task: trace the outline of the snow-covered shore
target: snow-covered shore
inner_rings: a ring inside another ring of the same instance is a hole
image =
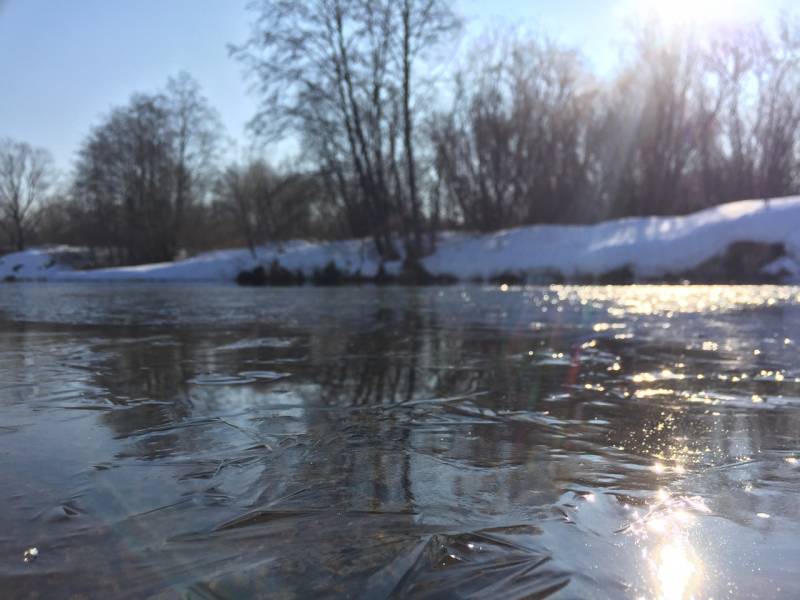
[[[520,227],[486,234],[447,232],[441,233],[436,252],[424,259],[424,267],[433,275],[450,276],[463,280],[488,279],[509,272],[532,281],[550,273],[567,280],[596,276],[625,268],[638,280],[653,280],[690,271],[717,257],[723,256],[731,245],[740,242],[783,245],[784,255],[767,266],[765,272],[781,275],[785,282],[800,282],[800,196],[782,199],[742,201],[726,204],[683,217],[628,218],[591,225],[544,225]],[[377,275],[381,262],[369,239],[317,243],[296,241],[259,247],[255,258],[247,248],[210,252],[180,261],[131,267],[84,270],[73,269],[58,258],[70,250],[66,247],[32,249],[0,257],[0,279],[64,281],[233,281],[241,271],[278,261],[282,267],[309,275],[332,262],[344,273],[368,278]],[[398,262],[384,264],[385,272],[396,273],[401,268]]]

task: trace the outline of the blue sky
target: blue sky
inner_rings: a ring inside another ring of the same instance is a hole
[[[134,91],[152,91],[161,87],[168,77],[183,69],[193,74],[221,115],[229,135],[243,147],[248,146],[244,125],[255,109],[255,100],[249,96],[238,64],[228,58],[226,43],[244,40],[248,32],[247,0],[0,0],[0,71],[4,80],[0,94],[0,136],[9,136],[51,149],[60,168],[68,169],[81,140],[110,107],[124,103]],[[478,30],[486,23],[529,25],[580,47],[599,70],[611,69],[625,33],[624,24],[633,2],[664,2],[660,0],[457,0],[456,7],[468,20],[470,33]],[[789,0],[759,0],[759,13],[766,14]],[[690,0],[696,4],[715,0]]]

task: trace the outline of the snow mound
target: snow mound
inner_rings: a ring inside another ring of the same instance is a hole
[[[59,254],[74,251],[70,246],[56,246],[45,248],[36,248],[9,254],[0,257],[0,280],[22,279],[27,280],[43,280],[55,278],[64,270],[69,268],[57,260]]]
[[[436,252],[424,259],[424,267],[434,275],[450,275],[463,280],[486,279],[504,273],[531,275],[557,273],[568,279],[584,276],[597,276],[627,267],[637,279],[654,279],[691,270],[716,257],[721,257],[733,243],[746,242],[783,245],[786,253],[764,269],[765,273],[784,276],[788,282],[800,282],[800,197],[768,200],[750,200],[730,203],[685,216],[630,218],[589,225],[541,225],[521,227],[485,234],[445,232],[440,235]],[[80,250],[64,246],[32,249],[0,257],[0,279],[92,281],[233,281],[240,271],[277,260],[286,269],[303,272],[307,276],[333,262],[344,273],[372,277],[378,273],[380,260],[371,241],[365,239],[317,243],[298,240],[280,244],[268,244],[258,248],[254,254],[245,249],[216,251],[173,262],[127,267],[86,270],[77,270],[69,257]],[[401,268],[399,261],[384,265],[386,272],[395,273]]]
[[[568,278],[584,275],[600,275],[628,266],[639,279],[654,279],[673,273],[686,272],[725,252],[730,245],[738,242],[783,243],[787,254],[780,266],[790,273],[795,272],[800,261],[800,196],[781,199],[740,201],[719,206],[686,216],[630,218],[583,226],[540,225],[516,228],[485,235],[453,234],[446,236],[436,253],[426,259],[425,265],[433,274],[450,273],[460,278],[487,277],[506,271],[528,273],[557,272]]]

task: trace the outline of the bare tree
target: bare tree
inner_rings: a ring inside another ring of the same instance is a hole
[[[758,104],[753,132],[758,152],[757,176],[757,191],[760,196],[767,198],[790,194],[797,190],[798,178],[798,151],[800,147],[800,102],[797,97],[797,92],[800,87],[800,20],[794,20],[784,17],[779,24],[778,37],[764,48],[761,68],[758,74]]]
[[[233,49],[233,54],[247,65],[254,77],[255,88],[261,98],[261,108],[251,124],[256,133],[266,139],[280,138],[289,131],[298,133],[326,178],[328,194],[347,209],[355,236],[367,233],[373,237],[379,253],[387,259],[396,256],[391,230],[400,229],[406,239],[407,251],[416,257],[420,250],[421,205],[415,144],[413,103],[415,83],[413,67],[424,48],[434,45],[440,37],[458,25],[445,0],[391,2],[387,0],[315,0],[307,2],[284,0],[263,0],[255,5],[257,16],[249,42]]]
[[[53,172],[52,158],[46,150],[35,148],[26,143],[5,139],[0,142],[0,224],[17,250],[23,250],[37,210],[43,202],[52,182]]]
[[[690,34],[661,30],[652,24],[647,24],[636,33],[631,58],[607,95],[601,134],[602,151],[598,153],[601,158],[602,183],[612,216],[655,214],[669,214],[686,211],[687,176],[696,157],[699,139],[698,106],[698,73],[701,64],[697,57],[701,53],[696,41]]]
[[[127,106],[117,108],[89,135],[80,152],[74,179],[74,195],[83,208],[87,224],[92,223],[88,236],[90,245],[118,248],[120,262],[140,262],[174,259],[180,245],[187,211],[193,203],[203,200],[211,180],[219,130],[217,116],[202,96],[196,83],[184,74],[169,82],[166,93],[134,95]]]
[[[461,71],[454,109],[434,119],[432,134],[437,156],[437,172],[451,201],[456,202],[467,227],[485,230],[528,223],[552,222],[580,217],[578,204],[586,191],[588,167],[587,130],[592,118],[593,94],[579,56],[550,42],[540,42],[506,33],[503,39],[492,39],[477,46],[468,71]]]
[[[313,187],[310,182],[298,173],[279,174],[263,160],[255,160],[244,166],[230,165],[218,179],[215,194],[218,205],[231,214],[241,235],[254,256],[257,245],[270,241],[281,241],[294,234],[308,234],[310,227]]]
[[[192,203],[202,200],[210,186],[214,176],[214,163],[218,156],[221,131],[221,123],[217,112],[203,95],[199,85],[187,72],[182,72],[168,80],[166,88],[166,103],[171,116],[174,139],[175,171],[174,210],[172,227],[176,240],[180,240],[185,221],[187,211]]]
[[[401,31],[399,43],[400,67],[402,84],[403,138],[407,176],[408,200],[413,238],[413,244],[407,244],[407,253],[411,255],[412,261],[423,249],[422,236],[422,206],[420,197],[415,152],[415,115],[424,112],[420,106],[414,106],[414,79],[413,68],[424,51],[437,44],[442,38],[450,35],[460,27],[460,22],[453,13],[449,5],[439,0],[403,0],[400,10]]]

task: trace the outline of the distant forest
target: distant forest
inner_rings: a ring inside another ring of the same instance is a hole
[[[86,134],[72,172],[57,178],[49,152],[17,140],[0,139],[0,242],[8,250],[35,244],[65,243],[92,248],[104,264],[131,264],[164,260],[213,248],[256,245],[290,239],[370,238],[386,261],[404,254],[410,262],[432,251],[438,230],[451,229],[486,231],[538,223],[584,223],[625,216],[681,214],[737,199],[776,197],[800,193],[800,20],[786,14],[775,23],[731,26],[703,32],[676,31],[654,23],[641,23],[631,32],[618,67],[607,77],[593,73],[582,53],[537,33],[489,30],[465,49],[462,21],[445,0],[262,0],[251,7],[252,29],[248,40],[231,40],[231,68],[244,69],[260,102],[249,129],[263,151],[248,161],[226,162],[220,120],[195,80],[185,72],[169,79],[160,92],[133,94],[127,104],[113,108]],[[273,141],[292,139],[299,150],[295,159],[276,161],[270,155]]]

